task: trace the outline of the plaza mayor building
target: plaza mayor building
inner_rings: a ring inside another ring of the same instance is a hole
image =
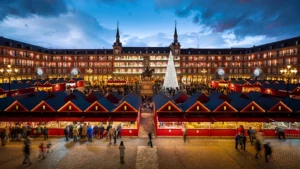
[[[3,37],[0,37],[0,68],[9,65],[19,70],[10,80],[38,79],[39,78],[71,78],[73,77],[82,78],[86,81],[91,81],[97,83],[106,83],[111,80],[123,81],[126,83],[132,83],[140,81],[140,74],[148,67],[155,69],[153,80],[161,81],[164,77],[167,65],[169,54],[171,50],[173,55],[179,83],[188,84],[192,82],[207,82],[212,79],[231,78],[255,78],[269,80],[284,80],[290,79],[292,83],[299,82],[300,78],[298,73],[291,78],[283,76],[280,71],[283,67],[289,65],[294,69],[299,69],[300,60],[298,51],[300,50],[300,37],[293,38],[253,47],[245,48],[231,48],[223,49],[213,48],[209,49],[189,48],[182,48],[178,39],[177,30],[175,26],[174,39],[169,47],[123,47],[120,40],[119,29],[117,27],[116,38],[111,49],[49,49],[21,42]],[[7,82],[8,78],[4,76],[0,79],[0,83]]]

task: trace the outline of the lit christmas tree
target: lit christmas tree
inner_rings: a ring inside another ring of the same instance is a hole
[[[175,67],[173,57],[171,50],[170,52],[168,62],[166,73],[165,75],[163,87],[166,89],[167,88],[171,88],[175,89],[175,88],[179,87],[178,84],[177,76]]]

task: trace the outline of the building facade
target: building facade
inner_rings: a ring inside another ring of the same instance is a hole
[[[105,83],[109,80],[124,80],[132,83],[140,80],[140,75],[145,69],[148,66],[155,69],[153,80],[163,80],[167,65],[169,52],[172,51],[179,82],[183,83],[200,82],[204,82],[211,79],[224,78],[256,78],[270,80],[287,80],[280,73],[280,69],[289,65],[294,69],[300,69],[300,60],[299,56],[300,44],[300,37],[293,38],[263,45],[246,48],[210,49],[186,48],[182,48],[178,40],[177,30],[175,26],[174,36],[174,40],[169,47],[123,47],[120,40],[119,29],[117,27],[116,39],[111,49],[49,49],[16,41],[2,37],[0,37],[0,68],[10,64],[14,68],[18,68],[18,73],[12,76],[12,80],[33,79],[47,77],[51,78],[68,77],[79,77],[99,83]],[[298,73],[292,77],[292,82],[299,82],[300,78]],[[1,77],[0,83],[8,81],[7,77]]]

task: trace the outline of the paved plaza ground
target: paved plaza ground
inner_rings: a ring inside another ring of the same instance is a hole
[[[157,151],[153,151],[158,158],[150,163],[157,163],[159,169],[199,169],[197,168],[212,169],[216,168],[223,169],[229,168],[232,169],[249,168],[296,169],[300,168],[300,140],[293,140],[281,141],[273,139],[268,140],[271,144],[274,152],[270,162],[267,164],[261,156],[258,160],[254,158],[255,152],[254,147],[247,143],[246,151],[234,149],[234,139],[210,139],[190,138],[187,143],[183,143],[182,138],[154,138],[153,143]],[[118,145],[109,145],[109,141],[96,139],[91,143],[81,139],[80,142],[75,143],[71,141],[66,142],[63,138],[50,138],[53,145],[53,150],[47,155],[46,159],[42,160],[38,159],[38,145],[44,140],[40,139],[34,139],[32,143],[32,150],[31,159],[34,164],[22,166],[23,154],[22,150],[23,146],[23,142],[10,142],[6,147],[0,147],[0,169],[18,168],[23,169],[27,168],[38,169],[70,169],[83,168],[87,169],[91,168],[100,169],[117,169],[121,168],[128,169],[135,169],[137,161],[138,151],[139,147],[147,146],[147,138],[122,138],[126,147],[125,156],[125,164],[119,164],[119,154]],[[149,156],[140,158],[140,159],[155,158]]]

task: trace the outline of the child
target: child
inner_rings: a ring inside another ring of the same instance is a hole
[[[39,158],[42,157],[43,157],[44,160],[45,158],[45,148],[44,143],[41,143],[39,147],[40,151]]]

